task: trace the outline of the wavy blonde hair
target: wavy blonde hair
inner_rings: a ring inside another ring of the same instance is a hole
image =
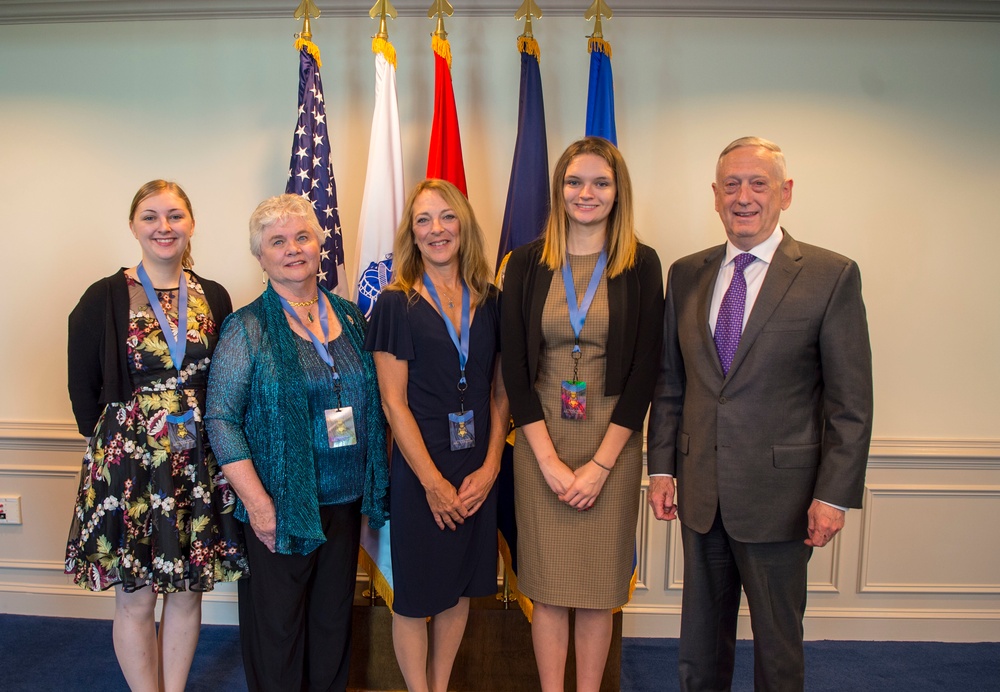
[[[424,272],[424,263],[413,232],[414,208],[417,197],[426,191],[438,193],[455,214],[459,222],[459,272],[470,291],[470,303],[477,307],[485,298],[491,285],[492,273],[486,258],[484,235],[468,200],[456,186],[445,180],[429,178],[417,184],[411,192],[406,202],[399,227],[394,238],[393,255],[393,281],[386,288],[390,290],[400,290],[409,295],[414,292],[417,281],[421,280]]]
[[[610,279],[633,267],[635,263],[638,241],[634,228],[633,190],[629,173],[623,157],[616,146],[606,139],[592,136],[574,142],[563,153],[557,162],[553,173],[550,210],[544,233],[544,243],[541,260],[552,272],[561,270],[567,251],[567,236],[569,221],[563,194],[565,176],[570,163],[578,156],[592,154],[601,157],[612,170],[616,186],[616,198],[608,218],[605,245],[608,255],[607,273]]]

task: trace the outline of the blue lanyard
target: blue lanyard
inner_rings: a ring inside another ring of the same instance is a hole
[[[148,274],[140,261],[137,267],[137,274],[148,301],[156,317],[168,347],[173,365],[176,370],[181,370],[186,349],[187,329],[187,309],[188,303],[187,280],[182,268],[179,282],[177,306],[177,328],[175,333],[172,329],[167,319]]]
[[[467,384],[465,374],[469,351],[470,314],[470,293],[467,285],[462,281],[463,290],[461,311],[461,339],[456,332],[453,324],[445,312],[435,288],[425,271],[423,275],[423,282],[429,294],[432,298],[446,325],[449,335],[459,354],[460,375],[459,388],[463,390]]]
[[[578,305],[577,297],[570,264],[570,258],[568,252],[562,268],[562,274],[569,310],[570,322],[576,338],[576,342],[573,349],[573,353],[580,353],[579,340],[588,313],[596,293],[602,275],[607,263],[607,252],[602,249],[591,277],[582,302]]]
[[[339,377],[334,359],[328,349],[329,335],[329,320],[326,302],[320,295],[318,302],[318,310],[323,337],[322,341],[309,329],[305,325],[286,299],[279,295],[279,299],[286,313],[294,319],[307,333],[317,353],[325,363],[333,369],[333,378],[338,381]]]

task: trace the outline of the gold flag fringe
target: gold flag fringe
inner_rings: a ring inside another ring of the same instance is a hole
[[[607,55],[609,59],[612,57],[612,50],[610,44],[602,38],[594,37],[590,37],[588,43],[588,52],[592,52],[596,50]]]
[[[510,548],[503,536],[498,530],[498,537],[499,549],[503,563],[504,574],[511,592],[528,621],[531,622],[533,613],[533,602],[518,589],[518,583],[516,574],[512,571],[512,558]]]
[[[450,45],[447,39],[442,39],[437,36],[432,36],[432,48],[435,53],[445,59],[450,70],[452,64],[452,58],[450,49]]]
[[[375,590],[376,594],[382,597],[390,611],[392,613],[393,601],[393,592],[388,583],[385,577],[378,568],[375,563],[365,550],[361,549],[359,553],[358,563],[369,576],[371,583],[371,588]]]
[[[395,50],[393,46],[388,40],[378,37],[374,37],[372,43],[372,52],[375,54],[380,54],[384,56],[387,61],[395,68],[397,67],[397,59]]]
[[[320,55],[320,50],[317,45],[312,42],[305,39],[300,38],[295,41],[294,47],[297,51],[301,51],[304,48],[312,55],[316,62],[318,67],[322,66]]]
[[[535,57],[540,63],[540,48],[536,39],[532,37],[520,36],[518,39],[518,48],[519,52],[529,54]]]

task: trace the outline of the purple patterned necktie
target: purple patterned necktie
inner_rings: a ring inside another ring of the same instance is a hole
[[[731,282],[721,302],[715,328],[714,339],[724,375],[728,375],[732,361],[740,341],[742,331],[747,289],[744,271],[757,257],[749,253],[742,253],[734,259],[735,269]]]

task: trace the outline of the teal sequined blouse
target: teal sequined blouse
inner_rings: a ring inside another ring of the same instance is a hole
[[[207,398],[206,426],[218,461],[223,465],[250,458],[262,483],[274,502],[277,516],[276,552],[307,554],[325,541],[319,518],[320,505],[347,502],[362,496],[362,512],[368,515],[371,527],[379,528],[388,517],[388,463],[386,457],[386,427],[372,355],[363,349],[367,323],[357,306],[324,290],[344,332],[332,343],[334,356],[345,370],[343,405],[353,406],[359,444],[351,447],[328,449],[324,411],[336,402],[329,369],[316,353],[313,345],[292,333],[276,293],[269,286],[259,298],[226,319],[213,359]],[[242,501],[237,503],[236,518],[247,523],[248,515]]]

